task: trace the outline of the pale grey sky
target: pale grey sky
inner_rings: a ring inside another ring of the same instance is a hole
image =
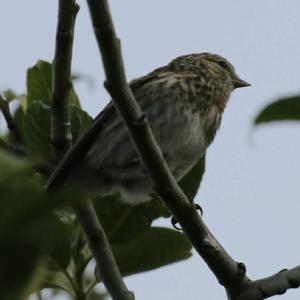
[[[300,92],[299,70],[300,64],[299,18],[300,0],[205,1],[193,0],[182,1],[170,0],[134,0],[122,1],[112,0],[111,8],[117,32],[121,39],[128,79],[140,76],[182,54],[207,51],[221,54],[233,63],[241,77],[251,83],[252,87],[235,91],[226,110],[221,128],[214,143],[208,150],[206,174],[196,201],[204,208],[204,219],[215,235],[234,258],[245,263],[250,277],[255,278],[270,275],[284,268],[296,266],[300,260],[300,244],[298,235],[300,203],[299,198],[300,142],[300,123],[288,123],[265,126],[253,131],[251,123],[255,115],[264,105],[278,97]],[[0,13],[1,54],[0,59],[0,90],[12,88],[20,92],[25,91],[25,70],[39,59],[52,60],[56,19],[57,1],[50,0],[2,1]],[[223,288],[218,285],[214,277],[202,260],[195,254],[192,259],[153,271],[126,278],[127,285],[136,293],[136,299],[149,300],[165,300],[200,299],[211,300],[226,299]],[[101,85],[104,79],[100,59],[90,24],[85,1],[79,0],[81,7],[77,20],[74,50],[73,71],[85,74],[95,79],[95,88],[91,90],[85,83],[79,83],[76,88],[85,109],[95,116],[109,98]],[[290,291],[285,295],[271,299],[292,300],[300,299],[300,290]]]

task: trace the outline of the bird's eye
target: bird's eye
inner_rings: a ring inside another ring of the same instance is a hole
[[[219,63],[218,61],[219,65],[225,69],[229,68],[228,67],[228,64],[224,61],[219,61]]]

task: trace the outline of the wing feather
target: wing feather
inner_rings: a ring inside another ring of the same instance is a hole
[[[46,185],[46,190],[50,189],[54,187],[58,186],[63,183],[75,167],[84,159],[90,148],[93,144],[102,131],[106,129],[112,121],[118,118],[118,113],[114,106],[111,100],[107,105],[98,115],[93,121],[89,128],[85,130],[75,143],[69,150],[65,155],[53,172],[49,178]],[[164,68],[161,68],[154,71],[148,75],[137,79],[132,81],[129,85],[133,92],[134,93],[138,91],[142,86],[146,84],[150,81],[156,76],[156,72]]]

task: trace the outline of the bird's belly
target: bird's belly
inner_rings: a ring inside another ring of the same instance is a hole
[[[119,131],[115,134],[111,133],[100,138],[102,143],[93,147],[90,151],[88,159],[85,160],[86,169],[97,176],[95,188],[104,194],[115,190],[121,192],[122,199],[129,203],[136,203],[149,200],[151,193],[153,193],[153,185],[152,181],[139,158],[128,135],[126,128],[120,127]],[[204,133],[199,114],[179,114],[173,111],[163,122],[157,119],[154,120],[150,118],[150,123],[155,137],[164,155],[170,169],[178,181],[188,172],[204,153],[206,149]]]
[[[204,133],[202,125],[200,121],[199,115],[194,115],[189,118],[188,122],[180,122],[176,126],[174,123],[173,128],[172,135],[171,135],[160,143],[162,150],[165,155],[168,164],[170,169],[174,175],[177,180],[181,179],[194,165],[200,158],[204,153],[206,149],[206,145]]]

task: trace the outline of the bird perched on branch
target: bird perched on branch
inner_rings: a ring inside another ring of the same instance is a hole
[[[218,55],[207,53],[185,55],[178,57],[165,66],[159,68],[150,73],[131,82],[130,87],[135,98],[148,119],[154,135],[164,155],[170,170],[178,181],[197,163],[213,140],[220,125],[222,115],[231,93],[234,89],[250,85],[236,74],[234,67],[225,59]],[[124,201],[134,204],[149,200],[154,188],[152,180],[145,169],[132,143],[126,127],[111,101],[98,117],[103,119],[102,126],[97,132],[93,141],[86,150],[80,161],[70,176],[72,181],[80,182],[92,191],[98,191],[103,194],[119,192]],[[93,126],[85,133],[85,137],[93,130]]]

